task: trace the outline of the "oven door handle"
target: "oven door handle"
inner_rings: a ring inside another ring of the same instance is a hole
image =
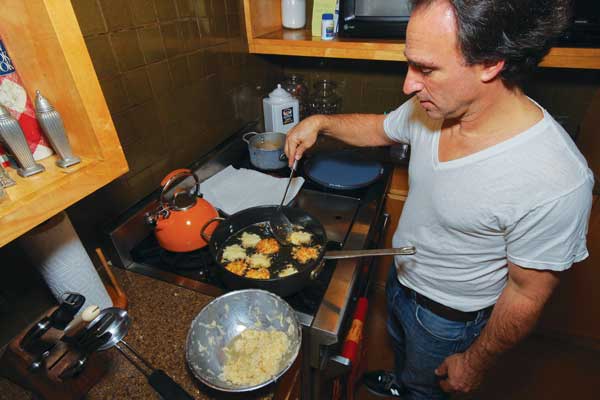
[[[332,356],[327,360],[324,377],[328,380],[337,378],[343,376],[347,374],[351,371],[352,367],[351,360],[347,358],[340,355]]]

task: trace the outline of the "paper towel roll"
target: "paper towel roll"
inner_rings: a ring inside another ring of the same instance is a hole
[[[43,224],[35,228],[18,239],[20,245],[31,260],[33,265],[37,267],[55,297],[60,301],[62,294],[68,291],[75,292],[85,295],[86,301],[82,309],[90,305],[97,305],[102,309],[112,306],[112,302],[92,262],[84,248],[66,213],[62,212]]]

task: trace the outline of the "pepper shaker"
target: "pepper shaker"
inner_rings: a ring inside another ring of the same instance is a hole
[[[56,151],[60,158],[56,163],[59,167],[64,168],[77,164],[81,161],[79,157],[74,156],[73,152],[65,131],[61,116],[44,96],[37,89],[35,102],[36,116],[42,128],[49,140],[54,150]]]
[[[12,116],[8,110],[2,105],[0,105],[0,138],[14,156],[20,168],[17,169],[18,174],[25,177],[39,173],[46,169],[40,164],[36,163],[31,152],[23,132],[18,122]]]
[[[4,187],[4,188],[12,186],[16,184],[16,183],[8,174],[2,165],[0,163],[0,187]]]

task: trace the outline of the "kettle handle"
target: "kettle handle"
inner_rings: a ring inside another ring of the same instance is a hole
[[[182,176],[193,176],[195,183],[194,194],[197,195],[199,188],[200,183],[198,177],[189,169],[176,169],[165,176],[161,182],[162,190],[160,196],[160,202],[161,206],[168,208],[168,203],[165,198],[166,194],[173,184],[177,179]]]
[[[206,222],[201,228],[200,230],[200,234],[202,238],[206,243],[210,243],[211,238],[207,236],[205,231],[210,224],[217,221],[224,221],[225,219],[226,218],[218,217],[214,217]]]

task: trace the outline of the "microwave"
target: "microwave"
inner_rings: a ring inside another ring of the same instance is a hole
[[[370,38],[405,38],[406,30],[412,8],[410,0],[399,0],[395,1],[385,0],[340,0],[339,5],[339,21],[338,34],[343,37]]]
[[[340,14],[338,31],[340,36],[344,37],[365,38],[405,38],[406,30],[411,11],[411,0],[340,0],[339,9]],[[600,0],[572,0],[572,18],[566,31],[555,44],[559,46],[592,47],[600,47]]]
[[[572,18],[569,26],[565,33],[558,41],[558,45],[581,47],[600,47],[600,1],[596,0],[573,0],[572,5]]]

